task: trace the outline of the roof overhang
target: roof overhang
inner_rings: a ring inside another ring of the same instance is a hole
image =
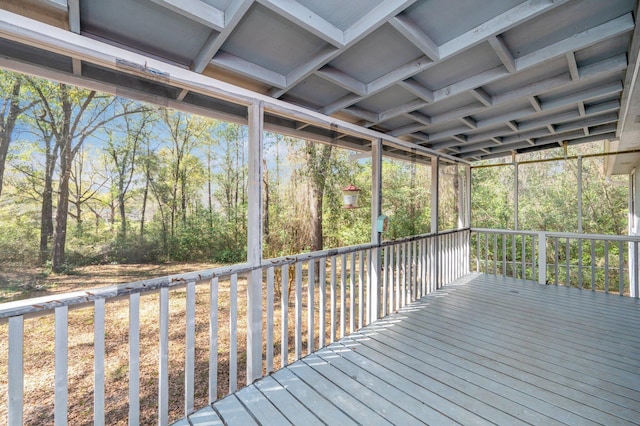
[[[366,150],[372,139],[384,138],[389,155],[411,156],[411,150],[467,161],[493,158],[569,144],[619,139],[619,149],[634,148],[640,113],[640,97],[636,83],[638,47],[634,18],[636,0],[597,1],[481,0],[460,3],[447,0],[196,0],[185,1],[167,0],[6,0],[0,9],[0,67],[6,68],[215,117],[244,122],[247,103],[257,101],[265,103],[265,125],[275,131]],[[625,173],[636,158],[627,153],[610,161],[612,173]]]

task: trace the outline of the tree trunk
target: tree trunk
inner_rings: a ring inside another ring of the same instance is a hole
[[[49,135],[43,134],[45,145],[45,169],[40,222],[40,263],[44,264],[50,255],[48,244],[53,235],[53,175],[58,155],[57,148],[51,146],[52,139],[53,135]]]
[[[7,155],[12,136],[13,131],[18,117],[24,110],[19,107],[21,85],[21,81],[17,80],[14,84],[10,95],[5,98],[5,104],[9,102],[9,110],[6,119],[3,113],[0,119],[0,195],[2,194],[3,186],[3,180]]]
[[[311,195],[310,199],[311,221],[311,226],[310,245],[311,251],[318,251],[323,249],[323,204],[324,192],[327,174],[326,176],[333,145],[323,145],[318,153],[314,142],[306,141],[307,163],[310,175]]]
[[[52,260],[52,271],[58,273],[64,270],[67,223],[69,202],[69,183],[72,161],[72,153],[68,144],[66,148],[61,151],[61,163],[58,203],[56,213],[55,225],[53,235]]]

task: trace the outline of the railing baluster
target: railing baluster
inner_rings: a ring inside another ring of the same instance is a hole
[[[209,309],[209,349],[208,396],[209,405],[217,400],[218,394],[217,390],[218,386],[217,376],[218,372],[218,291],[219,281],[218,277],[214,277],[210,280]]]
[[[311,259],[308,263],[308,275],[307,298],[307,354],[311,354],[314,350],[315,330],[315,326],[314,322],[315,314],[315,260]]]
[[[8,352],[9,356],[8,365],[8,426],[21,426],[23,422],[24,377],[24,316],[15,316],[8,319]]]
[[[274,267],[268,267],[266,276],[267,280],[266,309],[267,310],[266,317],[266,373],[269,374],[274,370],[274,364],[273,360],[274,356],[273,350],[274,340]]]
[[[566,241],[566,250],[565,254],[566,258],[566,286],[569,287],[571,286],[570,277],[570,257],[571,259],[570,250],[570,240],[567,236]]]
[[[413,291],[413,246],[411,242],[407,242],[405,246],[406,250],[407,250],[406,267],[407,285],[406,289],[407,293],[407,303],[412,303]]]
[[[388,292],[388,284],[389,286],[388,277],[388,270],[389,254],[388,247],[383,248],[383,274],[382,297],[382,315],[383,317],[387,315]]]
[[[56,426],[67,425],[68,391],[68,306],[62,306],[55,309],[55,412],[54,421]]]
[[[578,240],[578,288],[582,289],[583,287],[583,258],[582,260],[583,252],[583,245],[582,243],[583,241],[580,237]]]
[[[340,296],[340,338],[344,337],[346,334],[346,285],[348,265],[347,264],[347,255],[343,253],[341,263],[342,269],[341,273]]]
[[[105,372],[104,368],[105,364],[105,299],[101,298],[94,301],[94,425],[105,425]]]
[[[640,295],[639,286],[638,280],[640,279],[638,268],[638,243],[639,242],[635,241],[630,244],[633,244],[633,256],[636,258],[631,262],[629,262],[629,267],[633,268],[632,275],[633,279],[629,280],[629,296],[633,296],[637,299]],[[630,287],[633,286],[633,289]]]
[[[590,257],[591,265],[591,287],[592,291],[596,291],[596,284],[595,279],[596,281],[595,272],[595,242],[592,238],[591,243],[591,259]]]
[[[422,284],[420,287],[420,297],[423,297],[427,295],[427,279],[428,281],[427,274],[427,240],[423,239],[420,243],[422,250],[422,268],[420,273],[422,274]]]
[[[497,275],[498,273],[498,234],[493,234],[493,275]]]
[[[355,332],[355,292],[356,279],[355,275],[356,271],[356,252],[352,252],[350,255],[350,284],[349,293],[350,305],[349,310],[350,333]]]
[[[514,279],[517,278],[516,259],[517,261],[517,244],[516,235],[514,234],[513,233],[512,238],[511,254],[512,256],[512,264],[511,275]]]
[[[416,269],[415,273],[416,279],[416,287],[415,294],[416,300],[422,296],[422,283],[423,285],[422,276],[422,240],[415,242],[416,254]]]
[[[401,270],[402,266],[401,249],[401,244],[399,243],[395,245],[396,256],[395,257],[396,261],[395,262],[395,274],[396,280],[395,278],[396,284],[396,311],[400,310],[401,304]]]
[[[196,324],[195,317],[195,281],[187,282],[186,289],[186,327],[185,340],[186,344],[185,353],[185,416],[194,411],[195,377],[195,328]]]
[[[318,344],[319,348],[325,347],[326,337],[326,268],[326,258],[321,258],[318,263],[319,271],[319,280],[318,284],[319,300],[319,338]]]
[[[521,238],[521,279],[526,279],[526,247],[525,249],[526,241],[526,235],[522,233]]]
[[[332,256],[331,261],[330,286],[330,301],[331,305],[330,310],[331,323],[330,332],[330,339],[331,343],[336,342],[336,280],[337,260],[336,256]]]
[[[140,293],[134,293],[129,296],[129,411],[129,424],[134,425],[139,424],[140,418]]]
[[[358,328],[362,328],[364,325],[364,263],[365,252],[360,250],[359,260],[358,283]]]
[[[370,265],[371,265],[372,250],[365,250],[365,261],[363,266],[366,272],[365,274],[366,282],[365,292],[364,296],[362,300],[365,305],[366,306],[362,308],[365,310],[365,325],[370,323],[372,318],[371,287],[371,277],[372,273]]]
[[[394,245],[390,245],[384,250],[388,252],[388,264],[387,264],[389,280],[389,303],[388,312],[390,313],[395,311],[395,282],[394,277],[395,277],[394,254],[395,250]]]
[[[489,272],[489,234],[485,232],[485,260],[485,265],[484,272],[488,274]]]
[[[532,281],[537,279],[536,257],[536,236],[532,234],[531,239],[531,277]]]
[[[288,365],[289,331],[288,321],[289,317],[289,264],[286,264],[281,267],[281,367],[283,368]]]
[[[229,322],[230,326],[229,361],[229,393],[234,393],[237,389],[237,340],[237,274],[232,274],[230,278],[230,291]]]
[[[555,277],[554,279],[556,287],[558,284],[558,270],[559,252],[558,241],[558,237],[554,237],[554,271]]]
[[[502,274],[503,276],[507,276],[507,234],[503,234],[502,237]]]
[[[624,273],[623,275],[624,269],[624,265],[623,242],[619,240],[618,244],[619,250],[619,295],[624,295]]]
[[[605,293],[609,293],[609,241],[605,239],[604,244],[604,279]]]
[[[158,412],[159,424],[167,424],[168,420],[169,400],[168,402],[169,392],[168,381],[169,373],[168,369],[169,333],[169,287],[162,287],[160,290],[160,299],[159,324],[160,328],[159,345],[159,395]]]
[[[401,295],[402,299],[401,302],[401,306],[404,307],[407,303],[406,285],[407,281],[406,276],[407,272],[407,268],[406,266],[407,262],[406,243],[402,243],[404,244],[400,244],[401,248],[401,254],[402,258],[401,263],[401,281],[400,279],[401,287]]]
[[[298,261],[295,268],[295,359],[298,360],[302,357],[302,262]]]
[[[477,232],[476,235],[477,256],[476,259],[476,272],[480,272],[481,252],[481,235],[483,235],[479,232]]]

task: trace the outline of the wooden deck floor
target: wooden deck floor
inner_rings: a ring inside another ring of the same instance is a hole
[[[256,424],[336,425],[367,424],[499,424],[640,425],[640,301],[628,298],[486,275],[470,275],[404,309],[241,390],[190,416],[189,421],[192,425],[218,424],[245,425]]]

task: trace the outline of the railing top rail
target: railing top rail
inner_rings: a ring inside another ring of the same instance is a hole
[[[553,237],[574,239],[597,240],[602,240],[628,242],[640,242],[640,235],[637,236],[633,235],[619,235],[597,234],[574,233],[570,232],[533,231],[517,230],[489,229],[491,228],[471,228],[471,232],[475,232],[495,234],[504,234],[523,235],[538,236],[543,235],[547,237]]]
[[[384,242],[380,244],[365,244],[350,246],[264,260],[260,265],[252,265],[245,263],[191,272],[120,284],[83,291],[79,291],[9,302],[0,304],[0,323],[4,322],[10,317],[22,315],[34,315],[63,306],[70,306],[79,307],[100,299],[115,299],[125,297],[134,293],[143,293],[156,291],[165,287],[177,287],[182,286],[189,282],[195,282],[209,280],[215,277],[225,277],[235,274],[242,275],[254,270],[323,258],[393,245],[468,230],[468,229],[444,231],[436,234],[423,234]]]

